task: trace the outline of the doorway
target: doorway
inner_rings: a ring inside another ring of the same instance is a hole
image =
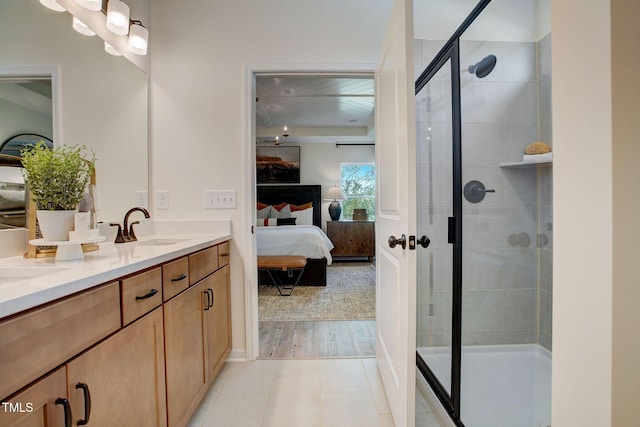
[[[259,275],[256,289],[258,335],[258,358],[371,357],[375,356],[375,267],[372,253],[359,251],[333,256],[330,250],[339,248],[338,235],[329,236],[332,226],[345,225],[352,228],[364,225],[370,228],[372,234],[362,237],[357,230],[352,232],[352,239],[361,238],[374,247],[374,209],[369,212],[371,219],[353,221],[354,201],[358,195],[349,194],[348,202],[341,201],[342,211],[337,221],[332,220],[329,213],[330,200],[325,200],[330,187],[343,188],[344,172],[351,165],[371,164],[375,170],[375,157],[373,107],[375,103],[372,73],[269,73],[255,73],[255,99],[254,130],[256,155],[251,163],[257,188],[281,188],[285,192],[280,203],[270,201],[271,212],[267,217],[287,217],[285,204],[299,223],[304,220],[297,214],[304,203],[294,204],[287,190],[310,186],[319,186],[322,198],[316,202],[321,217],[314,224],[331,245],[328,250],[324,284],[318,277],[322,276],[322,266],[319,275],[313,273],[318,258],[323,258],[321,249],[312,248],[284,249],[267,253],[262,235],[279,233],[277,222],[266,219],[258,190],[253,215],[256,226],[255,252],[257,256],[268,254],[305,254],[308,262],[304,275],[289,296],[282,296],[269,279]],[[265,174],[258,157],[272,163],[273,159],[298,166],[298,176],[270,172]],[[288,229],[310,225],[302,223]],[[321,253],[309,255],[306,251],[317,251]],[[375,174],[372,190],[375,197]]]

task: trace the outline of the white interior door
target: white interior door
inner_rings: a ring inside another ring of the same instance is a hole
[[[376,153],[378,169],[376,229],[377,307],[377,341],[376,358],[396,426],[413,426],[415,414],[416,289],[416,251],[409,249],[409,235],[416,232],[416,190],[415,128],[413,66],[413,8],[411,0],[396,0],[385,39],[376,74]],[[391,235],[399,241],[392,249],[388,242]],[[401,241],[402,235],[407,240],[404,249]]]

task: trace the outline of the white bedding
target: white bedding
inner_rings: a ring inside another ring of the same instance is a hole
[[[259,256],[266,255],[301,255],[307,258],[326,258],[329,266],[332,261],[330,251],[334,246],[330,240],[320,228],[312,225],[292,225],[288,226],[256,227],[257,239],[257,253]]]

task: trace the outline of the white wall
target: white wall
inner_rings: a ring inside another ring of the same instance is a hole
[[[391,5],[389,0],[316,1],[308,0],[277,0],[266,2],[261,0],[211,1],[203,0],[184,2],[157,0],[152,5],[152,26],[163,31],[152,31],[153,54],[151,60],[151,118],[152,164],[151,179],[153,190],[169,190],[170,209],[163,211],[154,210],[153,216],[157,218],[200,218],[231,219],[233,240],[231,245],[232,257],[231,284],[232,291],[233,357],[242,357],[245,349],[245,273],[245,265],[253,255],[247,244],[250,227],[246,196],[254,184],[247,180],[253,164],[245,154],[250,117],[244,117],[245,105],[252,95],[245,95],[244,74],[246,64],[290,64],[290,68],[335,64],[339,68],[351,63],[354,70],[372,70],[377,58]],[[233,210],[204,210],[204,192],[208,189],[238,189],[238,208]]]
[[[637,219],[640,214],[638,191],[640,152],[637,139],[640,110],[636,99],[640,88],[636,70],[640,66],[637,51],[640,35],[636,20],[640,7],[636,2],[617,0],[586,2],[579,0],[552,1],[552,42],[554,173],[554,245],[553,426],[636,426],[640,417],[640,407],[637,403],[640,374],[637,368],[640,352],[638,332],[640,298],[637,276],[637,244],[640,234]],[[588,73],[578,71],[586,63],[590,64]]]
[[[328,187],[335,185],[340,185],[341,176],[340,171],[340,163],[347,162],[375,162],[375,146],[342,146],[338,148],[332,143],[301,143],[301,184],[318,184],[322,185],[322,192],[324,193]],[[326,222],[330,220],[328,209],[330,201],[322,201],[322,227],[326,232]]]

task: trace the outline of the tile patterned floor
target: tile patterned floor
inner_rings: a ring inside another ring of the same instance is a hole
[[[378,372],[375,358],[350,359],[278,360],[259,360],[248,362],[226,363],[188,426],[193,427],[387,427],[394,427],[387,400]],[[436,427],[440,426],[427,403],[416,398],[416,426],[427,427]]]

